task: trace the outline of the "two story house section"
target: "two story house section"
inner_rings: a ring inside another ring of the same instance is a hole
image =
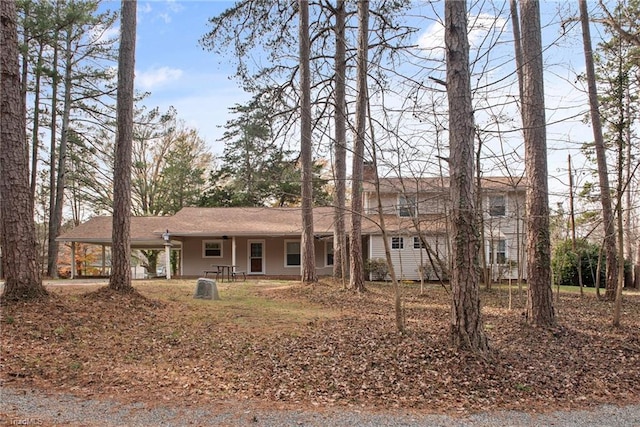
[[[448,177],[396,177],[379,179],[380,196],[393,264],[398,278],[418,281],[421,277],[427,280],[447,279],[451,266],[449,256],[451,244],[449,237],[451,203]],[[487,276],[493,280],[515,279],[525,275],[524,260],[524,210],[525,196],[524,181],[522,177],[483,177],[480,182],[481,186],[479,206],[482,212],[480,238],[483,242],[479,260]],[[366,247],[368,251],[366,257],[372,259],[385,258],[384,244],[379,223],[378,204],[374,170],[369,164],[365,168],[363,188],[363,200],[366,218],[363,222],[363,235],[367,235]]]

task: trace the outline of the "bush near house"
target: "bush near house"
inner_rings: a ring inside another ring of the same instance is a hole
[[[366,259],[364,267],[366,275],[371,277],[372,280],[379,281],[385,280],[389,272],[389,268],[387,263],[385,259],[379,258],[375,258],[371,259]]]
[[[600,255],[600,245],[591,243],[584,239],[578,239],[576,242],[576,248],[575,253],[572,247],[572,243],[570,240],[562,241],[555,246],[552,257],[552,265],[554,284],[558,285],[579,286],[578,273],[578,263],[581,259],[581,268],[583,285],[589,287],[595,287],[597,271],[598,259]],[[600,286],[604,288],[606,277],[606,265],[604,255],[602,255],[600,262]],[[625,273],[629,272],[631,267],[629,262],[625,259]]]

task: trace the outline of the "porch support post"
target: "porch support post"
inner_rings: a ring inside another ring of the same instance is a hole
[[[171,247],[171,243],[167,241],[164,246],[165,252],[165,265],[166,279],[169,280],[171,279],[171,261],[170,257]]]
[[[71,279],[77,278],[76,277],[77,273],[76,268],[76,242],[71,242],[71,267],[70,271]]]
[[[232,236],[232,260],[231,264],[233,265],[237,265],[236,262],[236,237],[234,236]]]
[[[102,246],[101,244],[101,275],[103,276],[105,275],[106,263],[106,251],[104,243]]]

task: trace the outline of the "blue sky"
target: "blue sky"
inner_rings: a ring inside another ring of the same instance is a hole
[[[150,107],[158,106],[165,111],[170,105],[176,108],[179,116],[189,127],[196,128],[214,152],[222,153],[223,143],[215,141],[221,136],[223,131],[220,126],[224,125],[228,117],[228,108],[235,103],[243,102],[247,97],[230,78],[234,70],[226,64],[225,60],[202,48],[198,41],[208,31],[207,20],[234,4],[229,1],[139,1],[136,54],[136,73],[135,86],[137,91],[149,91],[152,95],[144,102]],[[104,5],[112,9],[119,9],[120,1],[107,1]]]

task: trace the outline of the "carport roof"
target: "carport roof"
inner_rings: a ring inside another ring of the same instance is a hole
[[[110,245],[112,240],[112,222],[113,220],[111,216],[96,216],[66,232],[56,239],[61,242],[73,242]],[[163,225],[166,224],[169,217],[131,217],[131,224],[130,235],[132,247],[144,248],[145,247],[161,247],[164,243],[162,237],[163,229]]]

